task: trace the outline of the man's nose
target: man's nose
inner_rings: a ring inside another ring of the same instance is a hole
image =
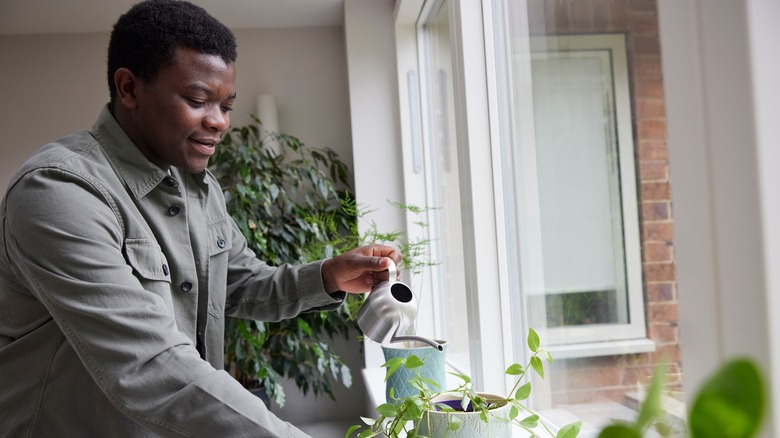
[[[229,126],[229,113],[224,111],[218,106],[207,113],[204,119],[204,126],[207,128],[221,133],[226,131]]]

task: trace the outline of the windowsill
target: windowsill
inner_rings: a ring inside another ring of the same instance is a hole
[[[633,340],[624,340],[563,345],[551,346],[545,347],[552,355],[555,360],[564,359],[619,355],[652,352],[656,350],[656,346],[655,342],[649,339],[637,339]]]

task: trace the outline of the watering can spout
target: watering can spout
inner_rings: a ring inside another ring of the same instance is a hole
[[[417,341],[422,342],[429,345],[434,348],[440,352],[442,352],[444,349],[442,345],[432,340],[423,337],[411,335],[405,335],[403,336],[395,336],[389,341],[392,343],[396,342],[413,341]]]

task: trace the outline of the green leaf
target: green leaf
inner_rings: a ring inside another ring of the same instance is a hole
[[[423,413],[423,409],[416,403],[411,399],[405,399],[404,405],[406,408],[406,412],[404,417],[407,419],[417,419],[421,418]]]
[[[346,388],[351,388],[352,384],[352,376],[350,368],[345,364],[342,364],[341,367],[341,374],[340,372],[341,379],[343,383]]]
[[[363,426],[359,425],[352,425],[347,431],[345,435],[345,438],[350,438],[350,436],[356,431],[358,430]]]
[[[275,184],[271,184],[268,188],[271,199],[271,200],[275,200],[279,197],[280,191],[279,187]]]
[[[540,346],[540,339],[538,333],[534,329],[530,328],[527,339],[528,347],[532,352],[536,352]]]
[[[510,365],[505,372],[505,374],[510,375],[519,375],[523,374],[524,370],[524,368],[519,364],[515,363],[515,364]]]
[[[515,394],[515,398],[518,400],[524,400],[528,398],[530,396],[531,392],[531,384],[532,383],[528,382],[527,383],[519,387]]]
[[[561,428],[556,435],[556,438],[576,438],[580,431],[582,424],[581,420],[577,422],[569,424]]]
[[[423,377],[420,377],[420,380],[425,383],[430,387],[436,389],[440,389],[440,386],[438,382],[432,379]]]
[[[423,366],[424,365],[424,361],[415,355],[411,355],[406,359],[405,366],[406,368],[411,369]]]
[[[422,392],[427,390],[428,389],[426,384],[420,379],[413,379],[415,378],[411,379],[407,382],[409,386],[418,391]]]
[[[456,431],[460,428],[462,424],[462,419],[457,416],[452,416],[452,415],[448,417],[448,429],[452,431]]]
[[[534,414],[527,417],[520,421],[520,423],[519,423],[522,427],[532,429],[537,427],[539,419],[538,415]]]
[[[641,434],[632,428],[627,425],[620,424],[618,425],[612,425],[608,426],[602,430],[598,436],[598,438],[642,438]]]
[[[395,373],[404,363],[404,358],[392,358],[386,362],[383,366],[387,368],[385,377],[385,381],[387,381],[391,375]]]
[[[758,368],[754,362],[748,359],[738,358],[726,363],[704,383],[694,401],[689,416],[689,425],[692,438],[703,438],[715,436],[728,438],[751,437],[757,433],[766,407],[765,385]]]
[[[311,326],[303,319],[298,317],[297,322],[299,327],[303,332],[305,334],[308,336],[312,336],[312,331]]]
[[[538,357],[534,356],[530,359],[530,363],[532,367],[541,378],[544,378],[544,370],[542,362]]]
[[[661,363],[654,369],[654,374],[644,400],[641,404],[637,418],[635,423],[637,430],[643,431],[653,421],[659,418],[664,413],[661,404],[663,394],[663,390],[667,369],[666,363]]]
[[[398,414],[394,405],[388,403],[384,403],[376,407],[376,411],[382,416],[387,417],[394,417]]]
[[[465,383],[469,383],[471,380],[468,376],[465,375],[452,372],[448,373],[460,379]]]
[[[244,182],[248,182],[250,178],[250,171],[249,166],[243,166],[239,167],[239,171],[241,178]]]
[[[361,419],[366,425],[371,426],[375,424],[376,422],[376,420],[371,418],[360,416]]]

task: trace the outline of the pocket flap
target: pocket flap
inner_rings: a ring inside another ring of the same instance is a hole
[[[148,239],[127,239],[125,242],[125,252],[127,260],[135,272],[142,277],[149,280],[165,281],[170,282],[169,269],[167,259],[158,244],[152,240]]]
[[[210,256],[214,256],[223,252],[230,250],[232,247],[232,236],[230,224],[227,219],[211,224],[208,227],[209,240],[208,247]]]

